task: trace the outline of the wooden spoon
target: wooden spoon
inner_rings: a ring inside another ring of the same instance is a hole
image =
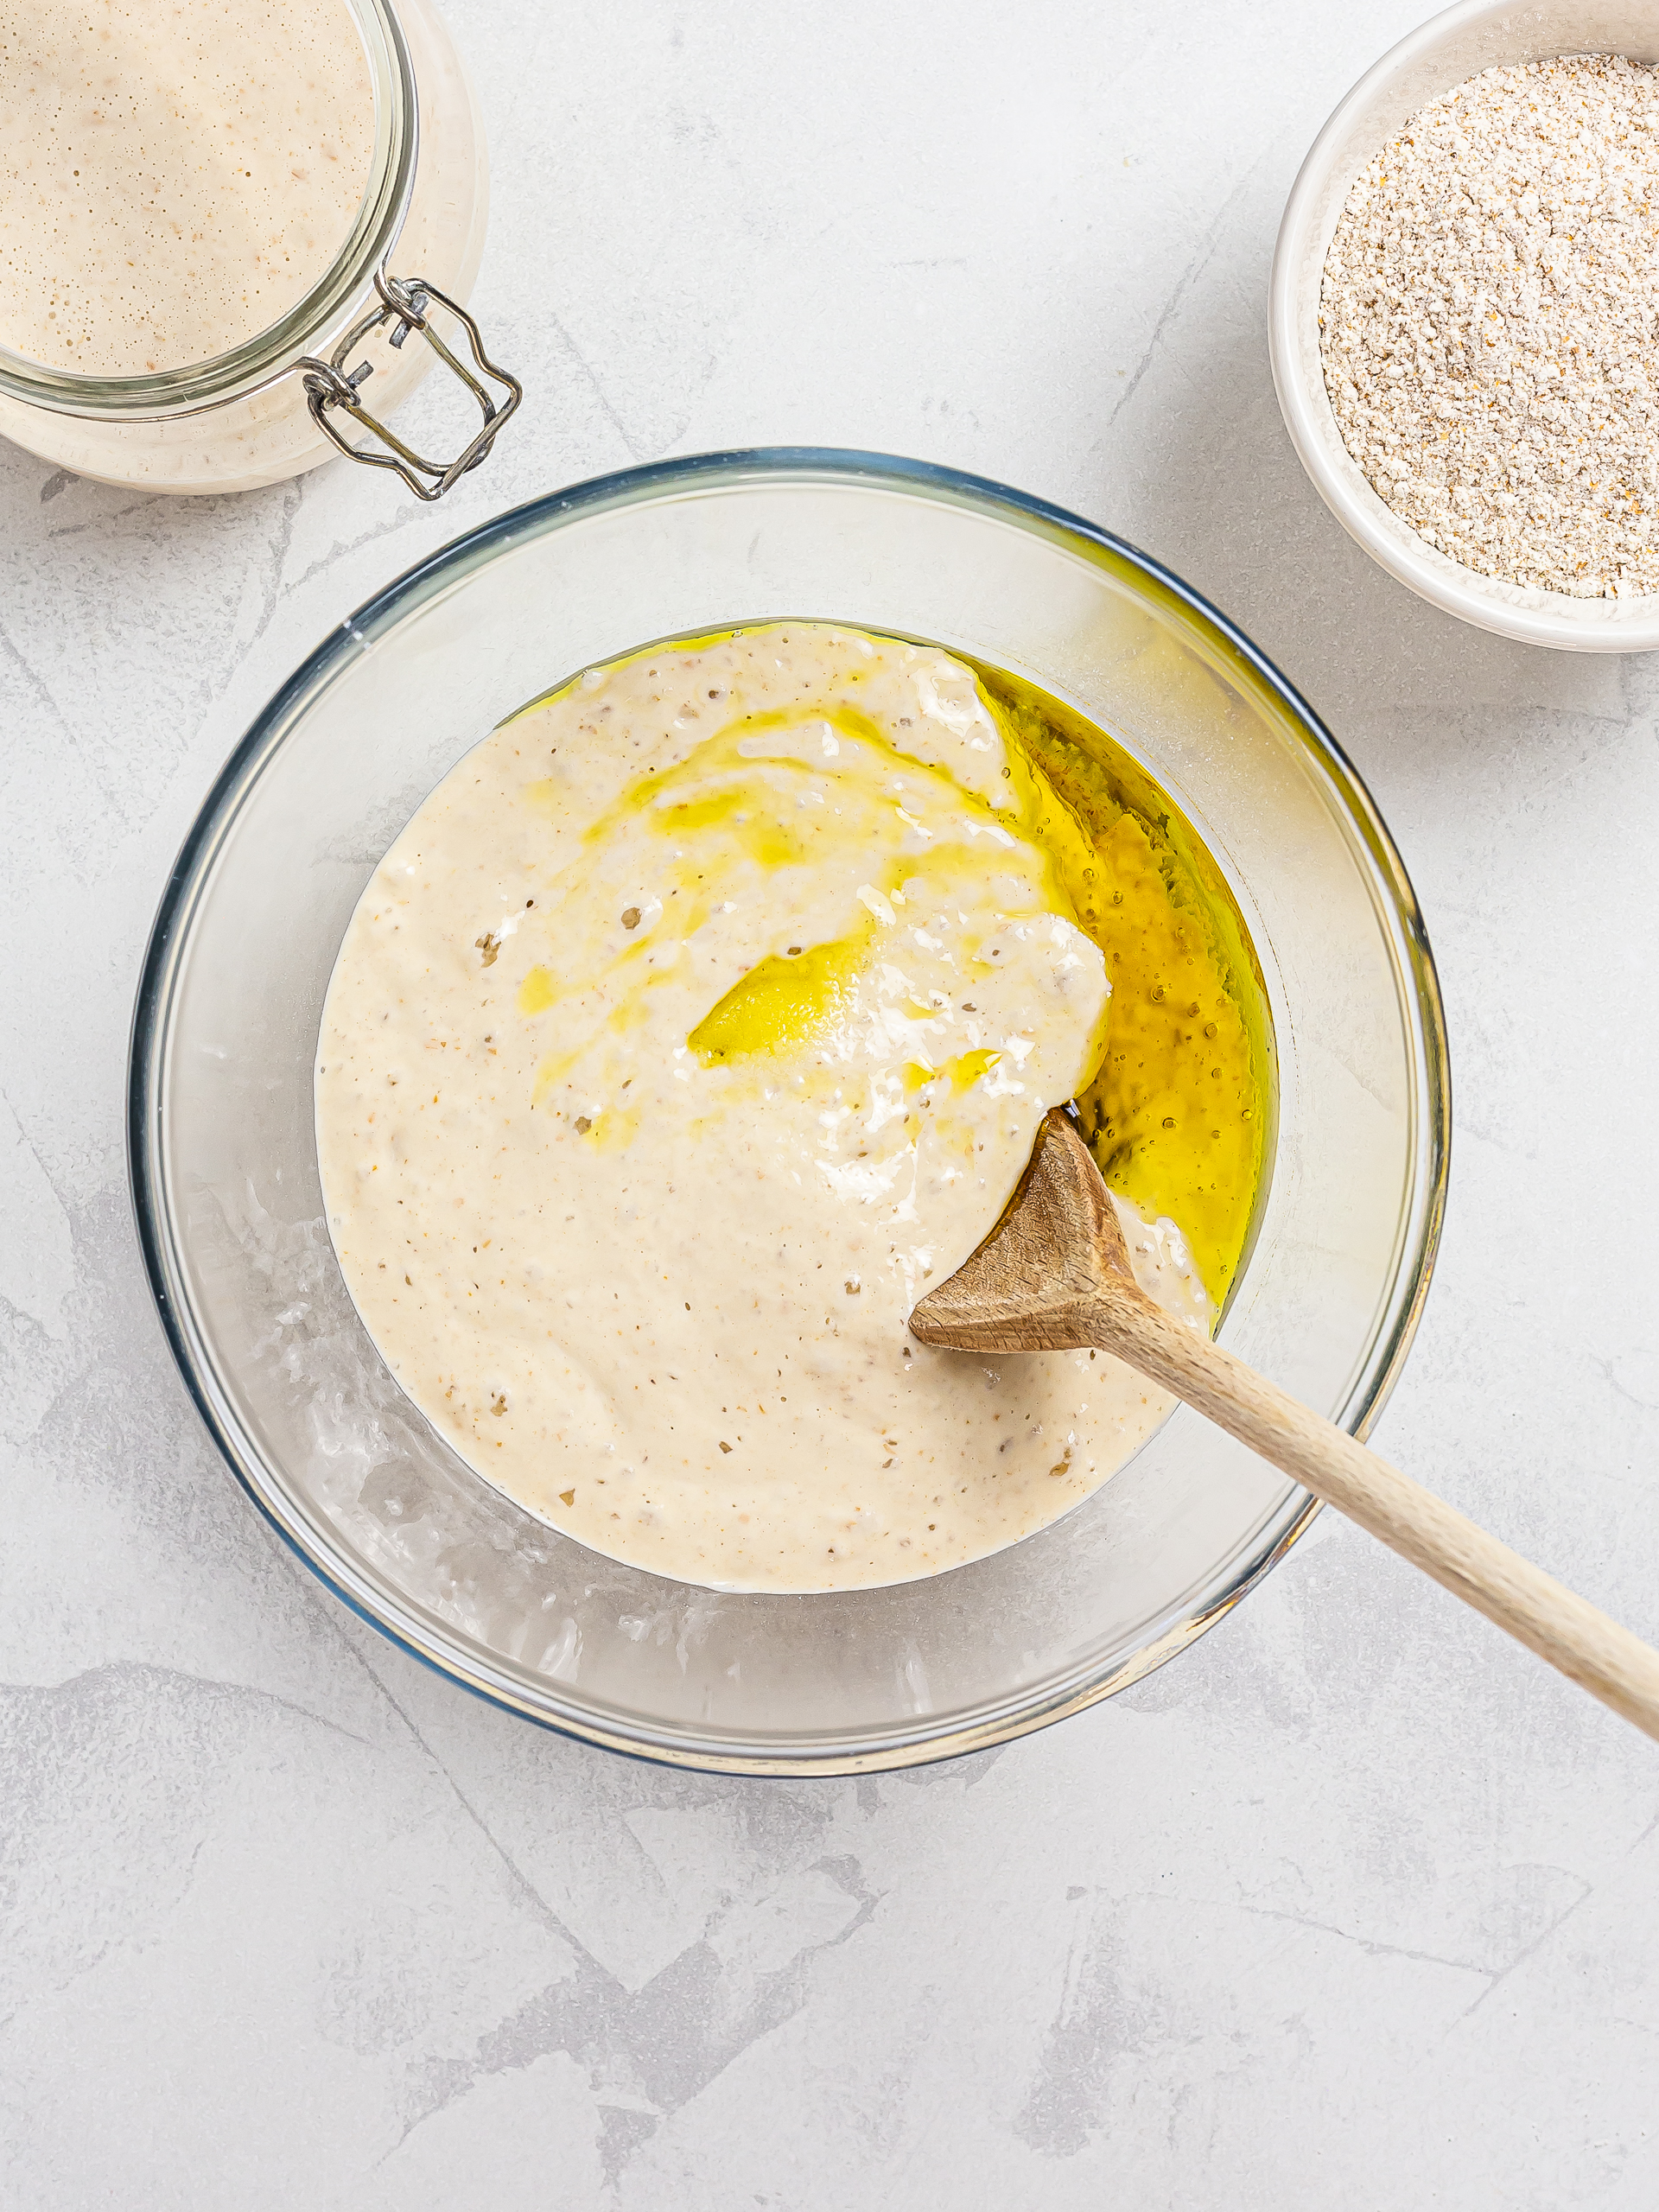
[[[1659,1739],[1659,1653],[1244,1363],[1160,1307],[1135,1283],[1121,1227],[1094,1160],[1065,1109],[1046,1115],[1025,1176],[1001,1220],[962,1268],[916,1305],[909,1328],[922,1343],[1001,1354],[1096,1347],[1113,1354],[1180,1397],[1306,1489],[1338,1509],[1649,1735]]]

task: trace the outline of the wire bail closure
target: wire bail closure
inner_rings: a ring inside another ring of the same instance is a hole
[[[404,282],[377,269],[373,282],[381,303],[347,331],[327,359],[306,355],[295,365],[302,374],[312,417],[334,445],[349,459],[397,473],[416,496],[429,503],[441,498],[458,479],[487,457],[498,433],[520,404],[523,385],[488,359],[476,321],[460,304],[423,278]],[[346,360],[366,338],[390,323],[395,325],[387,342],[400,350],[412,331],[419,334],[479,403],[483,418],[480,429],[459,455],[448,463],[432,461],[417,454],[362,406],[358,391],[374,371],[366,359],[347,372]],[[440,338],[427,316],[434,301],[452,313],[466,330],[476,370],[505,391],[500,402]],[[390,449],[381,454],[351,442],[329,416],[339,408]]]

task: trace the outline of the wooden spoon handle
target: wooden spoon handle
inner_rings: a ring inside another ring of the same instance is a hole
[[[1097,1294],[1096,1342],[1164,1385],[1260,1455],[1343,1513],[1644,1732],[1659,1739],[1659,1652],[1220,1346],[1211,1344],[1127,1284]]]

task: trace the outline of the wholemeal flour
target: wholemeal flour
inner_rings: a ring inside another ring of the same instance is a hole
[[[1428,543],[1472,571],[1579,597],[1626,596],[1659,588],[1659,68],[1618,56],[1570,56],[1484,72],[1421,110],[1361,174],[1348,199],[1325,264],[1319,323],[1325,384],[1346,446],[1382,499]]]

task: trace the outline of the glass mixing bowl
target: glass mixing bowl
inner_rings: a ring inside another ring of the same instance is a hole
[[[1111,730],[1183,809],[1227,875],[1252,932],[1275,1026],[1277,1101],[1267,1183],[1221,1339],[1317,1408],[1362,1434],[1398,1373],[1423,1302],[1440,1222],[1450,1123],[1446,1035],[1432,961],[1408,877],[1365,790],[1308,709],[1246,639],[1166,570],[1090,524],[988,482],[878,455],[782,450],[697,458],[628,472],[535,501],[458,540],[349,618],[281,690],[238,747],[206,804],[168,882],[139,987],[130,1075],[130,1159],[137,1221],[156,1296],[183,1374],[232,1470],[306,1561],[365,1618],[457,1681],[529,1717],[609,1747],[708,1770],[803,1774],[893,1768],[980,1748],[1031,1730],[1126,1686],[1192,1641],[1282,1554],[1316,1510],[1307,1495],[1184,1408],[1117,1476],[1051,1528],[983,1561],[925,1581],[841,1595],[731,1595],[671,1582],[602,1558],[532,1518],[467,1469],[402,1395],[354,1314],[324,1228],[313,1125],[313,1065],[325,987],[355,900],[397,830],[460,755],[508,712],[582,666],[662,637],[781,618],[821,618],[939,641],[1020,675]]]

